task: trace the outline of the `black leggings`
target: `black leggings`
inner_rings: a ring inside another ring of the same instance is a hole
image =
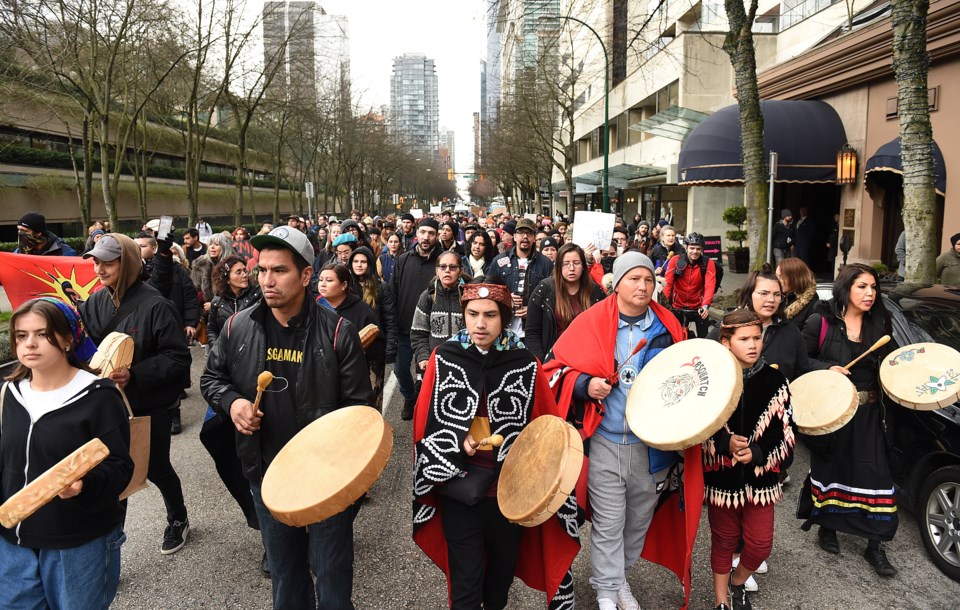
[[[249,526],[254,529],[260,530],[259,522],[250,489],[250,484],[244,476],[241,463],[236,451],[235,426],[230,420],[219,414],[204,422],[199,437],[201,442],[213,460],[219,476],[229,492],[235,500],[243,513]]]
[[[448,548],[451,608],[455,610],[501,610],[507,606],[509,589],[513,581],[520,541],[524,531],[522,526],[511,523],[501,514],[496,497],[487,497],[473,507],[444,496],[440,496],[440,508],[442,525]]]
[[[149,463],[147,476],[148,480],[156,485],[162,496],[166,508],[168,525],[175,521],[186,521],[187,515],[181,482],[170,461],[171,426],[172,410],[164,409],[150,414],[150,442]]]
[[[675,309],[671,309],[683,328],[686,329],[692,321],[695,325],[696,338],[707,338],[710,321],[708,317],[707,319],[702,318],[697,310]]]

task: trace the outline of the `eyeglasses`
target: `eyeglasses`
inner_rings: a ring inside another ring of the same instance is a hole
[[[780,292],[760,291],[756,291],[754,294],[761,298],[762,301],[766,301],[770,300],[777,301],[781,300],[783,298],[783,294]]]
[[[437,269],[441,271],[457,271],[460,269],[460,265],[452,264],[441,264],[437,265]]]
[[[562,268],[567,268],[574,269],[582,267],[582,262],[578,260],[574,261],[570,261],[564,262],[561,265]]]

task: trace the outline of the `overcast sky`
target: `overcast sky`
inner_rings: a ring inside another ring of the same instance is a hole
[[[359,97],[362,107],[378,108],[389,103],[393,58],[406,53],[421,53],[435,60],[439,86],[440,125],[455,130],[455,151],[457,171],[464,172],[473,170],[473,113],[480,110],[480,61],[485,59],[486,36],[485,23],[486,0],[319,0],[328,14],[346,15],[349,21],[351,72],[354,96]]]

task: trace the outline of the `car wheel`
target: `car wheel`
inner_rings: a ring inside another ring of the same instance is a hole
[[[918,522],[923,543],[928,554],[939,569],[954,580],[960,581],[960,466],[948,466],[935,471],[926,479],[922,487],[918,505]]]

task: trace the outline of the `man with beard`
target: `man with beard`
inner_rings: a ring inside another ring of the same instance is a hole
[[[401,216],[400,227],[397,233],[401,241],[402,250],[406,252],[411,250],[417,239],[417,232],[415,228],[415,220],[412,214],[406,213]]]
[[[553,268],[553,261],[537,252],[534,247],[534,239],[536,227],[532,220],[523,217],[516,225],[514,247],[495,257],[491,264],[490,273],[502,277],[510,288],[515,311],[511,329],[522,337],[523,333],[523,322],[526,316],[528,298],[539,283],[551,275]]]
[[[394,370],[399,390],[404,400],[400,419],[407,421],[412,419],[417,397],[417,392],[411,372],[413,353],[410,332],[417,303],[422,292],[430,285],[430,281],[435,277],[435,263],[441,249],[437,247],[439,224],[434,218],[425,218],[420,221],[416,236],[416,244],[399,256],[395,264],[390,283],[397,305],[398,338],[397,355]]]
[[[693,232],[687,235],[684,254],[672,257],[667,264],[664,276],[665,280],[663,294],[674,314],[685,329],[692,321],[695,325],[697,338],[705,338],[707,334],[709,310],[717,287],[717,276],[716,263],[703,255],[704,238],[701,234]]]

